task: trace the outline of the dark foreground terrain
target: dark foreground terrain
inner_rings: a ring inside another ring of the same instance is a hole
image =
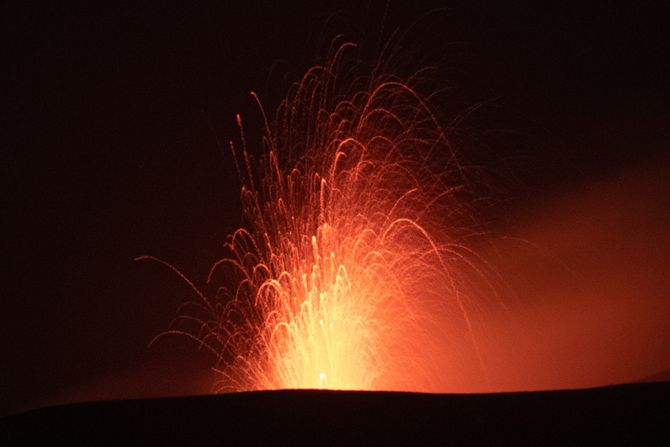
[[[329,445],[369,442],[391,444],[431,443],[448,445],[477,444],[575,445],[590,442],[631,445],[670,445],[670,381],[613,386],[586,390],[470,395],[446,395],[382,392],[291,391],[259,392],[209,396],[86,403],[44,408],[0,419],[0,445],[31,444],[42,441],[52,444],[62,441],[83,445],[113,444],[178,445],[216,445],[256,443],[270,445],[295,443]]]

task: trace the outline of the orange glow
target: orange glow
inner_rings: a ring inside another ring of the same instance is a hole
[[[435,380],[449,371],[434,367],[436,352],[451,351],[453,365],[479,355],[471,320],[474,309],[463,289],[464,271],[476,271],[467,247],[462,243],[465,208],[457,197],[463,182],[461,169],[441,127],[422,97],[408,84],[388,75],[353,79],[341,74],[340,64],[344,53],[353,44],[342,44],[326,66],[315,66],[291,89],[271,121],[266,118],[257,96],[253,92],[265,120],[261,161],[254,161],[246,141],[241,116],[237,116],[242,147],[231,146],[242,185],[241,194],[246,225],[231,234],[226,245],[230,255],[214,264],[208,280],[222,285],[213,299],[200,292],[201,302],[195,304],[207,317],[184,316],[179,320],[196,324],[196,329],[171,331],[193,337],[217,356],[221,390],[243,390],[293,388],[435,390]]]
[[[169,333],[192,338],[215,355],[216,392],[292,388],[387,390],[434,392],[485,392],[587,387],[640,380],[668,369],[668,281],[665,269],[667,181],[670,165],[648,167],[624,177],[617,175],[607,183],[586,185],[586,189],[530,206],[504,234],[478,233],[468,206],[465,176],[443,128],[416,87],[418,75],[408,83],[389,75],[356,77],[341,60],[352,44],[343,44],[329,59],[329,65],[313,67],[294,85],[270,120],[253,92],[263,118],[262,135],[248,141],[241,117],[236,116],[241,138],[230,145],[240,181],[245,224],[227,237],[226,257],[213,264],[209,273],[207,294],[166,262],[196,293],[199,300],[185,304]]]

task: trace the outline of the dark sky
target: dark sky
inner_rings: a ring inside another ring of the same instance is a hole
[[[615,173],[667,162],[670,112],[668,34],[662,11],[637,6],[583,6],[581,1],[547,7],[540,1],[493,7],[484,2],[435,2],[406,9],[403,2],[362,2],[255,5],[244,2],[170,9],[158,2],[144,7],[63,6],[60,2],[3,11],[5,88],[10,100],[4,102],[3,211],[5,251],[0,342],[0,414],[31,406],[72,400],[204,392],[210,358],[185,339],[166,339],[147,350],[148,340],[169,326],[179,304],[192,297],[182,282],[156,265],[135,263],[132,258],[150,253],[177,266],[198,284],[203,284],[210,264],[221,256],[226,234],[240,223],[237,185],[226,142],[237,137],[234,115],[257,116],[249,91],[258,91],[267,109],[273,110],[289,85],[325,51],[331,38],[341,32],[362,45],[361,54],[372,54],[397,29],[407,33],[395,41],[406,65],[435,65],[446,88],[435,105],[455,126],[453,138],[464,159],[481,170],[491,188],[481,215],[490,232],[504,232],[526,208]]]

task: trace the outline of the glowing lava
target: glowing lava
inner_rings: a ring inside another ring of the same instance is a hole
[[[457,196],[463,182],[460,169],[445,134],[426,102],[409,84],[391,76],[353,77],[338,67],[350,43],[339,47],[326,65],[313,67],[292,87],[271,121],[266,118],[260,161],[255,162],[238,115],[242,147],[231,144],[242,185],[241,196],[246,224],[230,235],[226,244],[229,255],[212,266],[208,282],[218,279],[222,285],[213,299],[202,294],[199,306],[207,317],[183,316],[180,321],[196,322],[196,330],[173,330],[193,337],[217,355],[222,389],[239,390],[297,388],[430,390],[431,386],[431,359],[437,344],[477,352],[477,345],[471,325],[469,303],[462,291],[462,270],[472,267],[468,250],[462,245],[464,208]]]

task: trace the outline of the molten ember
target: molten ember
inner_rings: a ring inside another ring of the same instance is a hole
[[[471,255],[464,243],[466,209],[458,195],[463,185],[462,170],[442,128],[426,101],[410,83],[386,74],[355,77],[342,69],[344,54],[353,44],[341,45],[325,65],[312,67],[281,102],[272,120],[265,116],[261,148],[248,145],[239,115],[240,144],[230,143],[240,179],[245,225],[230,234],[226,246],[229,255],[212,265],[207,282],[219,286],[215,297],[200,293],[199,312],[180,317],[177,321],[195,323],[195,328],[169,331],[192,336],[216,355],[221,390],[247,390],[293,388],[434,390],[435,375],[447,373],[435,366],[444,352],[454,352],[453,365],[463,361],[463,352],[480,357],[471,319],[476,309],[464,290],[465,272],[475,270]]]

